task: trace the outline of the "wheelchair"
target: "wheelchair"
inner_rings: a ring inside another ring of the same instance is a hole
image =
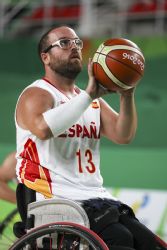
[[[18,250],[22,249],[27,250],[51,250],[49,249],[58,250],[85,250],[89,249],[100,250],[108,250],[108,247],[100,237],[90,229],[89,220],[87,215],[85,211],[78,202],[66,199],[51,199],[40,201],[35,201],[35,192],[22,184],[18,184],[16,192],[18,208],[20,215],[22,221],[14,223],[14,233],[18,239],[14,243],[8,250]]]
[[[13,233],[13,227],[14,223],[18,221],[20,218],[17,208],[13,207],[15,208],[11,208],[11,209],[6,215],[2,220],[1,218],[0,225],[0,248],[1,250],[5,250],[8,249],[11,244],[16,240],[16,236]]]
[[[16,192],[17,201],[18,209],[22,221],[14,223],[14,233],[18,239],[14,243],[8,250],[51,250],[49,249],[58,250],[109,250],[107,246],[101,238],[95,233],[90,229],[89,220],[87,215],[85,211],[80,204],[81,203],[66,199],[50,199],[42,201],[35,201],[36,199],[35,191],[28,188],[22,184],[18,184]],[[156,235],[155,236],[157,243],[157,250],[167,250],[167,244]],[[113,246],[112,250],[121,250],[126,249],[123,247],[115,247]]]

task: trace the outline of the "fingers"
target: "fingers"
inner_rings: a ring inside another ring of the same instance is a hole
[[[98,83],[99,87],[103,90],[104,94],[111,94],[116,92],[109,89],[102,85],[103,84]]]
[[[89,77],[93,76],[93,62],[91,58],[89,58],[88,65],[88,73]]]
[[[91,58],[89,58],[88,65],[88,77],[89,75],[88,88],[86,90],[90,95],[92,98],[93,99],[97,98],[103,95],[110,93],[111,93],[113,92],[109,90],[104,86],[102,85],[98,82],[97,81],[94,76],[93,69],[93,62]]]

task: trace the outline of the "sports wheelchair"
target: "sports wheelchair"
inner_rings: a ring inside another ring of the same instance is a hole
[[[58,250],[84,250],[88,249],[101,250],[108,250],[107,246],[101,238],[95,233],[89,229],[89,220],[86,213],[79,203],[66,199],[50,199],[42,201],[35,201],[35,192],[22,184],[18,184],[16,192],[18,208],[20,215],[22,221],[14,223],[14,233],[18,239],[8,250],[18,250],[22,249],[29,250],[51,250],[49,249]]]
[[[90,229],[89,220],[87,215],[85,211],[79,203],[71,200],[65,199],[50,199],[42,201],[36,201],[36,196],[34,191],[28,188],[22,184],[18,184],[16,192],[18,209],[22,221],[14,223],[14,233],[18,239],[8,250],[51,250],[49,249],[58,250],[109,250],[107,246],[101,238],[95,233]],[[167,244],[157,236],[155,235],[157,243],[157,250],[167,250]],[[123,247],[115,247],[113,246],[112,250],[121,250],[126,249]]]

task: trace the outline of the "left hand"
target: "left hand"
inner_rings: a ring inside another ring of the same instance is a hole
[[[104,87],[100,84],[97,81],[94,76],[93,71],[93,63],[91,59],[89,59],[88,67],[88,71],[89,79],[88,84],[86,90],[86,92],[90,95],[92,99],[98,98],[106,94],[111,93],[113,92]]]

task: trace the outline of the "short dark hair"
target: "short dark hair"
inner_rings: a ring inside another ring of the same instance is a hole
[[[47,31],[47,32],[43,34],[38,44],[38,54],[41,59],[41,53],[49,46],[48,41],[48,36],[50,32],[56,28],[58,27],[52,27],[52,28]]]
[[[64,25],[59,25],[61,26],[56,26],[55,28],[55,26],[51,28],[45,33],[43,34],[38,44],[38,54],[41,60],[41,53],[45,51],[44,50],[51,44],[48,44],[49,37],[48,35],[53,31],[51,30],[57,29],[62,27],[66,27],[71,28],[70,26]]]

